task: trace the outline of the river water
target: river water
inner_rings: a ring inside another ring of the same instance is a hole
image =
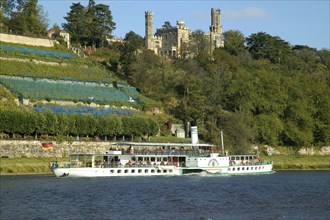
[[[330,171],[279,171],[272,174],[258,175],[221,176],[211,175],[198,175],[163,177],[136,177],[96,178],[58,178],[51,176],[1,176],[0,220],[15,219],[45,219],[49,220],[58,219],[137,219],[155,219],[222,220],[259,219],[266,220],[270,219],[307,220],[330,220]]]

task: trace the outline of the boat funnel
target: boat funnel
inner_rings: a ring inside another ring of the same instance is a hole
[[[192,121],[191,124],[191,140],[192,144],[197,144],[198,142],[198,138],[197,123],[194,121]]]

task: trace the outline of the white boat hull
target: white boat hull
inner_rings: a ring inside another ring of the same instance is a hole
[[[142,167],[120,168],[52,168],[53,173],[58,177],[107,177],[130,176],[166,176],[181,175],[187,173],[192,173],[189,171],[193,171],[196,173],[206,172],[210,174],[225,174],[229,175],[246,174],[254,174],[269,173],[273,172],[272,169],[272,164],[259,164],[261,165],[241,166],[219,167],[204,168],[196,167],[180,167],[170,166],[148,167]]]
[[[180,175],[182,174],[182,170],[173,166],[165,167],[158,168],[154,167],[145,167],[123,168],[69,168],[52,168],[53,173],[58,177],[67,177],[65,176],[72,177],[107,177],[130,176],[165,176]]]

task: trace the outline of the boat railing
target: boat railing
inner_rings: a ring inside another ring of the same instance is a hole
[[[210,152],[208,151],[203,151],[179,150],[173,150],[155,151],[142,151],[136,150],[135,152],[134,150],[134,155],[153,156],[196,156],[201,157],[205,156],[205,157],[210,155]],[[132,153],[124,151],[122,151],[122,155],[132,155]]]
[[[50,162],[50,168],[68,168],[72,167],[70,162],[65,162],[53,161],[55,162]]]
[[[122,164],[120,162],[110,163],[105,162],[101,163],[96,163],[93,168],[136,168],[141,167],[156,168],[169,166],[184,167],[185,167],[185,163],[183,162],[145,162],[137,161],[139,162]],[[51,168],[91,168],[93,167],[91,163],[80,163],[60,162],[62,163],[56,162],[51,162]]]

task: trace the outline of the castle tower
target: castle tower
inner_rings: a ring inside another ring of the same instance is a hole
[[[220,9],[216,9],[212,8],[211,11],[211,17],[210,36],[210,51],[211,55],[214,49],[214,48],[223,47],[224,45],[224,43],[222,39],[222,29],[220,21],[221,17]]]
[[[145,14],[145,45],[147,49],[152,49],[154,48],[153,41],[153,16],[154,16],[152,12],[150,11],[146,11]]]

